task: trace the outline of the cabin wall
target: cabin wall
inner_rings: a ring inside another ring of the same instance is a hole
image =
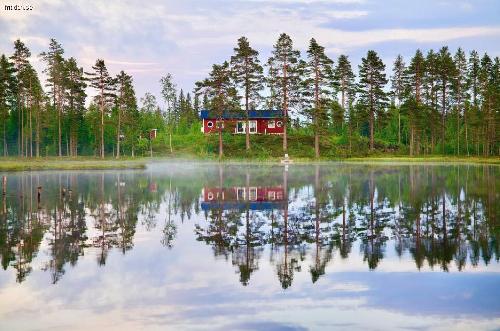
[[[269,128],[269,121],[273,121],[273,119],[257,119],[257,134],[283,134],[284,130],[283,126],[279,127],[278,122],[282,123],[282,119],[274,119],[275,123],[275,128]],[[212,133],[218,132],[217,125],[218,120],[212,119],[203,119],[203,132],[207,134]],[[223,120],[224,124],[223,132],[227,132],[236,133],[236,127],[238,120]],[[238,134],[244,134],[243,132]]]
[[[252,199],[248,199],[251,193],[247,193],[246,187],[235,187],[225,188],[221,189],[216,187],[205,187],[203,191],[204,202],[219,201],[247,201],[247,200],[263,202],[266,201],[282,201],[284,198],[284,188],[280,186],[272,187],[264,187],[248,186],[249,191],[255,190],[256,195]],[[238,196],[238,190],[244,191],[245,198]]]

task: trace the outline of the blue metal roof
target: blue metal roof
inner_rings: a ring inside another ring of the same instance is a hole
[[[232,210],[246,210],[248,205],[249,210],[261,210],[284,209],[284,201],[260,201],[262,202],[257,201],[246,203],[248,202],[228,201],[214,201],[212,202],[202,202],[201,205],[202,210],[208,211],[213,209]]]
[[[249,119],[262,119],[275,118],[279,118],[283,116],[282,110],[276,109],[272,110],[249,110]],[[236,112],[224,111],[222,118],[225,119],[245,119],[245,111],[240,112]],[[215,113],[205,109],[200,111],[200,119],[211,119],[218,118]]]

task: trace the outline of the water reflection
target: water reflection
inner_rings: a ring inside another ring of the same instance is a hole
[[[174,247],[179,226],[193,226],[196,240],[210,246],[216,258],[223,258],[233,265],[241,283],[247,286],[262,260],[268,259],[274,267],[275,277],[284,289],[293,286],[295,273],[308,272],[313,283],[322,277],[337,251],[340,259],[349,259],[355,246],[369,271],[382,264],[390,246],[401,259],[408,253],[418,270],[426,267],[447,271],[453,267],[460,271],[469,266],[488,265],[499,260],[498,219],[500,212],[498,184],[500,176],[498,168],[486,166],[419,166],[318,165],[285,167],[273,166],[233,166],[177,167],[165,172],[153,169],[146,172],[23,173],[6,175],[5,192],[2,196],[0,234],[1,263],[4,270],[15,269],[17,282],[22,283],[33,271],[33,262],[42,246],[48,248],[39,269],[50,273],[53,284],[64,276],[68,265],[75,266],[82,255],[94,253],[97,265],[105,267],[111,249],[125,254],[134,248],[134,237],[139,224],[149,231],[161,231],[160,243],[167,248]]]

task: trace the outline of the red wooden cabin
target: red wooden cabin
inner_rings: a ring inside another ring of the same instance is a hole
[[[203,197],[203,201],[201,205],[202,209],[206,210],[219,208],[224,209],[243,209],[248,208],[251,210],[264,210],[281,208],[284,202],[284,189],[282,186],[268,187],[259,187],[251,186],[249,187],[231,187],[227,188],[209,187],[205,187],[202,192]]]
[[[206,134],[218,132],[218,128],[222,128],[223,131],[235,134],[246,134],[246,117],[244,113],[239,113],[225,112],[219,117],[206,110],[202,110],[200,116],[202,120],[202,132]],[[284,128],[282,110],[253,110],[248,113],[249,125],[249,134],[283,134]]]

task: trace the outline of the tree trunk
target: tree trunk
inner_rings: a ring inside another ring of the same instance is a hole
[[[370,129],[370,149],[373,153],[374,149],[374,112],[372,104],[370,107],[370,119],[369,123]]]
[[[36,126],[36,157],[39,158],[40,156],[40,110],[41,112],[39,101],[37,103]]]
[[[319,142],[319,124],[318,120],[320,108],[319,95],[319,78],[318,65],[318,61],[316,58],[315,69],[315,99],[314,120],[314,137],[315,153],[315,157],[318,158],[320,157]]]
[[[100,156],[103,160],[104,156],[104,89],[105,88],[101,87],[101,111],[101,133],[100,131],[101,137]]]
[[[6,120],[4,116],[3,125],[3,154],[5,158],[7,155],[7,150],[6,133]]]
[[[219,160],[221,160],[223,156],[223,151],[222,134],[222,129],[220,126],[219,131],[218,137],[219,141]]]
[[[172,142],[172,133],[170,129],[169,134],[169,145],[171,155],[173,153]]]
[[[245,100],[246,120],[246,130],[245,128],[246,134],[246,139],[245,137],[246,145],[246,151],[250,150],[250,145],[249,124],[249,95],[250,93],[249,88],[249,84],[248,73],[246,74],[245,91]],[[245,58],[245,67],[247,67],[247,58]]]
[[[287,96],[287,63],[285,58],[284,68],[283,69],[284,74],[283,83],[284,81],[283,87],[284,91],[283,98],[284,96],[283,105],[283,130],[284,128],[283,135],[283,149],[284,153],[287,153],[287,128],[288,106],[287,101],[288,103]]]
[[[118,108],[118,115],[117,132],[117,146],[116,159],[119,159],[120,157],[120,139],[121,121],[121,103]]]
[[[414,154],[414,125],[412,122],[410,125],[410,156],[413,156]]]
[[[32,143],[33,135],[32,118],[32,104],[31,104],[29,116],[29,123],[30,137],[29,142],[30,140],[30,158],[34,157],[33,156],[33,141]]]
[[[401,120],[400,107],[398,107],[398,145],[401,145]]]
[[[442,138],[442,151],[441,151],[444,156],[445,153],[445,125],[446,105],[446,82],[443,82],[442,104]]]
[[[59,99],[57,103],[58,104],[60,105],[56,106],[58,108],[57,112],[58,110],[58,153],[59,157],[62,157],[62,142],[61,123],[61,109],[60,100],[60,96],[59,94]]]

